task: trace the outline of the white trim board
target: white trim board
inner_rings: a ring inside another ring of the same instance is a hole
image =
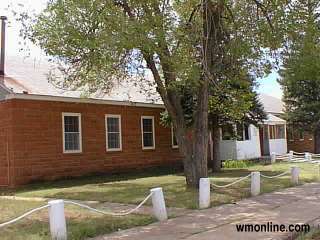
[[[122,137],[121,120],[121,115],[115,114],[105,114],[105,123],[106,141],[106,150],[107,152],[111,152],[122,151]],[[108,145],[108,137],[109,131],[108,133],[108,128],[107,121],[108,123],[108,118],[117,118],[119,121],[119,148],[109,148]]]
[[[107,105],[128,106],[138,107],[155,108],[159,108],[163,109],[166,107],[162,104],[147,103],[139,102],[122,101],[110,100],[99,99],[87,98],[83,98],[67,97],[43,95],[30,94],[12,93],[14,94],[10,94],[6,95],[5,100],[18,99],[30,100],[45,101],[56,101],[60,102],[77,103],[81,103],[98,104]]]
[[[156,145],[155,138],[155,123],[154,116],[141,116],[141,132],[142,148],[144,150],[154,150]],[[143,124],[143,119],[151,119],[152,121],[152,127],[153,133],[152,131],[153,137],[153,146],[147,147],[144,146],[144,139],[143,135],[144,137]]]
[[[82,153],[82,134],[81,117],[81,113],[75,113],[67,112],[63,112],[62,115],[62,125],[63,149],[63,153],[66,154],[78,153]],[[73,116],[78,117],[79,131],[79,150],[66,150],[65,147],[65,121],[64,117],[67,116]]]

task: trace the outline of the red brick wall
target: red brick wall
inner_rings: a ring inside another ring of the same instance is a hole
[[[11,129],[10,124],[11,113],[10,108],[10,104],[7,102],[0,102],[0,186],[5,186],[9,185],[9,180],[8,176],[9,166],[10,165],[9,160],[9,151],[10,133]]]
[[[298,152],[314,152],[314,142],[312,134],[308,133],[304,133],[304,139],[302,140],[295,136],[295,138],[290,140],[288,138],[288,151],[291,150]]]
[[[13,177],[14,185],[24,184],[36,180],[49,180],[69,176],[78,176],[97,172],[109,173],[117,171],[124,171],[134,169],[142,169],[148,167],[164,165],[170,165],[181,161],[181,157],[178,150],[171,147],[171,129],[160,126],[160,113],[164,110],[155,108],[78,103],[25,100],[14,99],[9,101],[12,107],[12,143],[10,148],[14,149],[11,157],[14,164],[12,167],[14,172]],[[74,154],[63,154],[62,126],[62,112],[81,113],[82,129],[82,153]],[[105,114],[120,114],[122,122],[122,152],[106,152]],[[155,141],[156,145],[155,150],[142,150],[141,135],[141,127],[140,120],[142,115],[155,116]]]

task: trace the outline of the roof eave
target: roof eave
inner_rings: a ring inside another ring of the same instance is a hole
[[[128,106],[142,107],[153,108],[159,108],[164,109],[165,107],[163,104],[147,103],[128,101],[107,100],[101,99],[84,98],[68,97],[57,96],[45,95],[30,94],[14,93],[9,93],[5,98],[6,100],[17,99],[29,100],[42,101],[55,101],[59,102],[78,103],[83,103],[96,104],[107,105]]]

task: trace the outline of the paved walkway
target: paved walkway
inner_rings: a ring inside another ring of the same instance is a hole
[[[135,228],[117,232],[112,234],[94,238],[94,240],[173,240],[177,239],[198,240],[228,240],[232,239],[241,240],[249,240],[286,239],[290,239],[290,233],[238,233],[236,230],[236,224],[265,224],[268,222],[275,224],[283,224],[287,225],[292,224],[316,223],[320,217],[320,183],[313,183],[286,189],[282,191],[265,194],[240,201],[235,204],[230,204],[204,210],[196,210],[182,216],[160,223],[155,223],[147,226]]]

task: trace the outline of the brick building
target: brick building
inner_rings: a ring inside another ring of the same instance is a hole
[[[112,93],[96,96],[92,98],[82,98],[80,92],[73,91],[69,92],[58,89],[48,82],[45,75],[48,69],[38,62],[36,66],[28,60],[14,59],[8,58],[6,65],[7,75],[0,80],[0,186],[14,186],[28,183],[33,181],[50,180],[64,177],[84,175],[94,173],[108,173],[166,165],[182,164],[182,159],[178,149],[171,128],[165,127],[160,124],[160,113],[164,111],[164,106],[158,103],[158,98],[148,97],[137,90],[134,86],[126,87],[118,85]]]
[[[288,126],[287,133],[288,131],[288,148],[291,150],[298,152],[308,152],[315,153],[315,147],[314,138],[312,133],[306,132],[300,129],[296,128],[295,128],[292,126]]]

